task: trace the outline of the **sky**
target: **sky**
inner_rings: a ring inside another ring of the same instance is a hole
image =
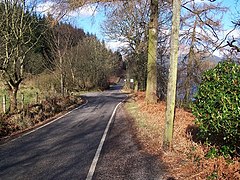
[[[226,28],[232,28],[233,26],[233,24],[231,22],[234,18],[235,15],[233,14],[236,14],[237,10],[237,7],[239,12],[240,10],[240,1],[238,2],[235,1],[237,0],[223,0],[222,2],[223,6],[224,6],[229,8],[228,12],[226,12],[224,17],[223,18],[223,23],[224,23]]]
[[[114,41],[110,41],[104,34],[102,28],[101,30],[101,25],[106,19],[104,10],[100,8],[96,8],[96,4],[91,6],[85,6],[81,8],[74,12],[69,13],[67,17],[64,18],[64,20],[70,21],[73,25],[79,28],[81,28],[86,32],[88,32],[96,35],[100,40],[104,40],[105,41],[107,46],[113,50],[117,50],[118,47],[122,45],[121,42]],[[224,15],[222,20],[224,25],[224,30],[223,34],[225,34],[233,28],[233,25],[231,21],[234,19],[234,13],[236,13],[236,7],[240,7],[240,0],[237,4],[236,0],[216,0],[216,2],[220,2],[221,1],[223,6],[228,7],[229,9]],[[38,7],[38,11],[42,11],[45,12],[49,11],[51,12],[54,10],[49,7],[54,7],[53,4],[52,4],[47,1]],[[239,30],[234,32],[230,35],[236,36],[239,36]],[[207,2],[211,3],[207,0],[194,0],[199,3],[205,2]]]

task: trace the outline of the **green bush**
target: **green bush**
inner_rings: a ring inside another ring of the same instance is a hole
[[[213,69],[209,70],[204,73],[202,78],[202,82],[199,88],[192,106],[192,111],[196,118],[196,123],[199,128],[198,137],[207,142],[214,144],[219,146],[219,152],[226,155],[226,153],[231,154],[239,150],[240,134],[240,129],[239,125],[240,121],[240,66],[232,61],[225,61],[220,63]]]

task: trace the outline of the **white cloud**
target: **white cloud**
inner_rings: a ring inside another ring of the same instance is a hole
[[[54,8],[55,3],[53,2],[51,2],[47,1],[49,2],[44,2],[37,5],[36,10],[36,11],[40,13],[45,14],[52,12]]]
[[[213,3],[209,0],[194,0],[195,3]]]
[[[185,0],[181,1],[184,2],[182,3],[186,5],[186,3],[189,5],[194,3],[195,4],[200,4],[204,3],[205,4],[216,3],[219,1],[213,2],[212,2],[209,0]]]
[[[207,0],[193,0],[196,2],[194,3],[199,3],[209,1]]]
[[[95,5],[88,5],[81,7],[72,11],[67,12],[66,15],[66,16],[71,17],[86,17],[95,16],[97,14],[97,10]],[[42,14],[46,14],[45,15],[48,13],[55,15],[56,14],[60,14],[59,12],[62,10],[60,6],[53,2],[51,2],[47,1],[47,2],[40,3],[36,8],[36,11]]]
[[[234,37],[235,38],[240,38],[240,30],[239,29],[235,29],[235,30],[231,32],[228,36],[230,38]],[[224,34],[226,35],[232,30],[227,30],[229,31],[225,31]]]
[[[204,2],[206,0],[193,0],[197,3]]]
[[[128,43],[126,42],[117,41],[111,40],[112,41],[107,41],[106,43],[106,47],[114,51],[116,51],[121,48],[124,48],[128,47]]]
[[[98,13],[97,12],[96,6],[92,5],[86,5],[88,6],[84,6],[80,8],[79,8],[76,10],[71,12],[71,14],[75,15],[76,17],[76,15],[81,17],[85,17],[94,16]]]

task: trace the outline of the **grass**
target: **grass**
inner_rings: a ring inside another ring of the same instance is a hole
[[[130,115],[135,117],[136,121],[134,122],[136,122],[138,127],[143,128],[147,127],[146,118],[146,116],[143,116],[143,115],[139,113],[139,108],[137,104],[138,103],[136,103],[132,101],[132,102],[127,103],[126,106]]]
[[[54,92],[44,91],[44,92],[39,89],[36,82],[37,80],[37,79],[34,81],[35,80],[27,80],[21,84],[20,88],[18,92],[17,97],[18,109],[21,109],[22,107],[22,100],[24,95],[24,99],[23,103],[25,107],[26,106],[30,104],[36,103],[37,95],[38,97],[38,102],[42,101],[43,100],[47,97],[49,97],[59,95]],[[10,102],[9,95],[9,94],[1,82],[0,81],[1,86],[0,87],[0,113],[3,113],[3,96],[6,96],[6,106],[8,110]],[[83,91],[75,92],[71,95],[75,96],[79,96],[88,92],[95,92],[98,90],[92,90],[90,91]]]
[[[25,87],[27,86],[23,87],[18,91],[17,97],[18,107],[20,108],[22,105],[22,98],[24,94],[24,105],[28,105],[29,104],[34,103],[36,102],[37,92],[39,97],[38,98],[39,100],[43,98],[44,97],[40,92],[40,90],[34,87]],[[2,104],[3,98],[3,96],[6,96],[6,105],[7,109],[9,107],[9,103],[10,101],[8,92],[2,87],[1,89],[0,87],[0,100],[1,104],[0,113],[3,112]]]
[[[58,114],[60,115],[61,114],[78,106],[84,102],[81,98],[74,96],[61,97],[59,96],[51,96],[41,102],[41,104],[33,104],[24,108],[23,111],[14,112],[6,115],[0,114],[0,139],[9,136],[13,135],[26,130],[26,129],[30,129],[36,125],[36,124],[43,123]],[[34,96],[29,95],[29,100]]]
[[[40,90],[34,87],[25,87],[21,89],[20,90],[18,94],[18,99],[22,100],[21,99],[23,94],[24,96],[24,103],[25,105],[28,104],[35,102],[36,102],[37,95],[38,97],[39,95],[41,99],[43,95],[40,92]],[[38,98],[39,100],[39,97]]]

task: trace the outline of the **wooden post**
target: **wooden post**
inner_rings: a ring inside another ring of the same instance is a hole
[[[25,94],[21,93],[21,108],[24,109],[24,95]]]
[[[36,102],[35,103],[37,104],[39,99],[38,94],[38,92],[36,92],[36,100],[35,98]]]
[[[5,115],[6,111],[6,95],[3,95],[2,103],[3,107],[3,112]]]
[[[137,79],[134,84],[134,92],[136,92],[137,93],[139,89],[139,85]]]
[[[29,117],[29,104],[27,104],[26,112],[26,116]]]

